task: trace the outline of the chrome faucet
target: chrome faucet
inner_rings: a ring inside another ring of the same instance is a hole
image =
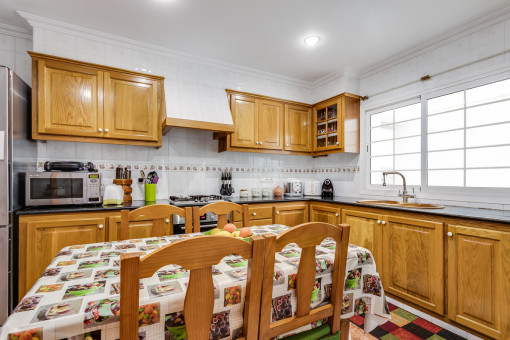
[[[383,172],[383,186],[386,186],[386,175],[395,174],[395,175],[399,175],[402,177],[403,183],[403,191],[401,194],[399,189],[399,192],[398,197],[402,197],[403,201],[403,203],[408,203],[408,198],[415,198],[414,191],[414,187],[413,190],[413,194],[408,194],[407,191],[406,179],[402,173],[394,171],[390,171],[388,172]]]

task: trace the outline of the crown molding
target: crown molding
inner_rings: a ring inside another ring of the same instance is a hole
[[[414,47],[362,70],[360,78],[362,79],[372,75],[383,70],[394,66],[437,48],[481,30],[510,18],[510,6],[507,7],[481,18],[474,20],[468,24],[464,25],[444,34],[420,44]]]
[[[311,90],[314,83],[294,78],[280,75],[213,59],[202,57],[155,45],[90,29],[39,16],[24,12],[17,11],[32,27],[46,29],[94,40],[105,43],[132,49],[143,52],[189,61],[206,66],[216,67],[225,70],[232,71],[269,80],[283,83]]]
[[[27,39],[32,39],[32,34],[31,30],[26,29],[13,26],[1,23],[0,24],[0,33],[16,37]]]

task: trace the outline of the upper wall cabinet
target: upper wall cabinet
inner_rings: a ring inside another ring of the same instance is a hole
[[[34,139],[123,144],[161,146],[162,124],[164,108],[163,83],[164,78],[67,59],[30,52],[33,62],[32,122],[33,120],[32,135]]]
[[[314,126],[313,130],[314,136],[314,143],[313,148],[314,154],[320,155],[335,152],[343,152],[360,153],[360,100],[358,96],[345,93],[338,96],[319,103],[314,106]]]
[[[358,96],[345,93],[315,105],[293,102],[257,95],[227,90],[230,102],[235,131],[231,135],[219,134],[215,135],[220,139],[219,151],[241,151],[275,153],[310,155],[322,155],[335,152],[344,152],[359,153],[360,109],[360,100]]]
[[[284,140],[284,104],[278,101],[250,95],[238,93],[231,93],[230,98],[231,111],[233,118],[235,131],[231,135],[223,136],[220,145],[220,151],[225,151],[229,150],[238,151],[247,151],[260,152],[264,150],[273,150],[282,151]],[[221,150],[222,144],[224,144],[224,149]]]

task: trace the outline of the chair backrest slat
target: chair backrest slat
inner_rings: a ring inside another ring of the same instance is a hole
[[[340,320],[343,292],[343,284],[345,277],[345,272],[349,234],[349,225],[334,226],[330,224],[318,222],[312,222],[299,225],[287,230],[278,236],[271,234],[264,235],[266,240],[265,249],[264,274],[261,303],[259,339],[270,339],[284,333],[321,319],[329,318],[328,322],[333,335],[342,327],[341,339],[348,339],[348,321]],[[296,291],[297,303],[295,316],[271,323],[272,296],[275,254],[283,249],[288,243],[295,243],[302,248],[296,281]],[[332,280],[331,303],[311,310],[310,305],[313,287],[315,282],[316,268],[315,248],[327,237],[332,237],[336,242],[335,259]]]
[[[142,218],[144,219],[151,220],[153,224],[151,230],[150,237],[160,237],[168,235],[168,233],[165,229],[165,225],[167,225],[166,219],[170,219],[169,226],[170,224],[170,234],[173,234],[173,224],[172,215],[177,215],[185,218],[185,233],[192,233],[192,212],[191,208],[181,208],[165,204],[157,204],[139,208],[131,211],[125,210],[121,210],[121,219],[119,236],[119,240],[124,240],[132,238],[130,231],[130,223]]]
[[[193,232],[200,232],[200,216],[203,216],[206,212],[211,212],[217,215],[218,219],[217,224],[218,228],[223,228],[228,222],[232,223],[233,219],[233,211],[239,212],[242,216],[243,227],[249,227],[249,222],[248,205],[246,204],[242,205],[231,202],[221,201],[223,202],[216,202],[208,204],[202,207],[193,207]],[[227,219],[227,214],[231,214],[229,222]]]
[[[210,325],[214,307],[214,288],[212,276],[212,267],[201,267],[203,268],[192,269],[190,272],[190,277],[184,304],[184,318],[186,325],[187,339],[209,339]],[[209,327],[203,327],[203,325],[209,325]]]
[[[249,243],[243,240],[221,236],[200,236],[175,242],[165,246],[140,259],[138,254],[121,254],[121,340],[138,340],[138,315],[139,291],[138,283],[140,278],[150,277],[160,268],[169,264],[176,264],[191,272],[184,304],[184,316],[188,340],[201,340],[208,339],[214,305],[214,290],[211,266],[217,264],[226,256],[232,254],[237,254],[248,260],[248,279],[246,285],[246,302],[244,313],[244,335],[247,340],[257,339],[258,331],[264,255],[264,238],[260,236],[253,236]]]

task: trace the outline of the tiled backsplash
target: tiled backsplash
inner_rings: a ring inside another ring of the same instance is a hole
[[[136,183],[141,170],[158,172],[160,178],[157,195],[159,199],[164,199],[171,195],[206,194],[219,194],[221,171],[227,169],[233,172],[233,185],[237,196],[240,189],[250,189],[254,187],[270,187],[281,186],[286,178],[314,179],[321,180],[328,178],[334,181],[335,189],[344,194],[357,195],[359,190],[355,183],[359,175],[358,159],[360,155],[333,155],[315,159],[310,156],[267,154],[240,152],[226,152],[218,153],[218,141],[214,140],[211,132],[179,128],[174,128],[163,139],[163,146],[158,149],[150,147],[51,141],[38,142],[38,162],[40,169],[46,160],[69,160],[92,161],[102,173],[104,184],[111,184],[115,174],[114,170],[118,165],[131,167],[133,177],[133,199],[143,199],[143,186]],[[269,183],[259,181],[263,178],[269,178],[273,181]]]

